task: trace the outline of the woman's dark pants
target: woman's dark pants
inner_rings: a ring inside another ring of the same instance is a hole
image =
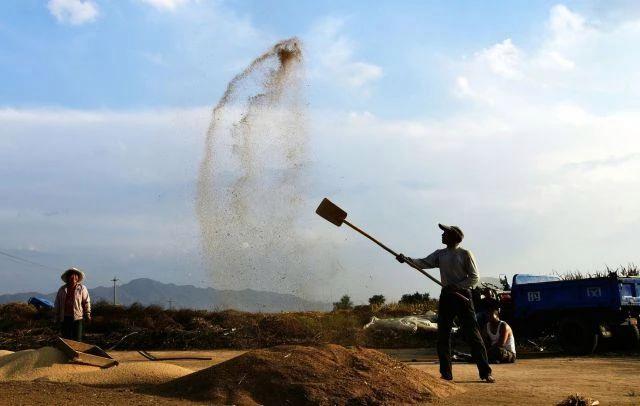
[[[62,323],[61,329],[62,337],[68,339],[78,341],[82,341],[83,333],[83,320],[76,320],[72,317],[65,316]]]
[[[478,326],[472,301],[467,301],[463,299],[450,290],[443,289],[439,300],[437,346],[438,355],[440,363],[440,372],[443,378],[452,379],[451,346],[451,332],[454,318],[457,316],[463,334],[468,344],[470,345],[473,358],[477,365],[481,379],[485,378],[491,374],[491,369],[488,362],[487,353]],[[459,290],[458,292],[468,298],[472,297],[469,290]]]

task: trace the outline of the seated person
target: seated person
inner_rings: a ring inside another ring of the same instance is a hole
[[[488,321],[482,332],[486,345],[488,358],[490,363],[514,363],[516,358],[515,339],[511,327],[499,318],[499,311],[493,308],[488,315]]]
[[[494,309],[499,309],[499,302],[496,293],[490,288],[487,287],[483,289],[479,289],[475,290],[476,294],[476,297],[474,297],[474,306],[476,310],[476,319],[480,327],[484,326],[489,320],[491,313]]]

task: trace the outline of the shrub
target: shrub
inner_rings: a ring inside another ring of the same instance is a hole
[[[329,313],[325,313],[321,319],[322,327],[321,336],[318,338],[323,342],[328,342],[343,345],[357,345],[362,342],[363,332],[363,324],[354,316],[354,312],[349,310],[340,310]]]
[[[33,306],[23,303],[7,303],[9,304],[0,305],[0,331],[7,331],[15,329],[31,327],[34,323],[38,312]]]
[[[320,333],[322,329],[320,318],[317,314],[311,313],[281,313],[279,314],[267,315],[258,323],[260,339],[267,341],[267,345],[273,345],[282,344],[288,341],[292,340],[297,342],[302,341],[313,341]]]
[[[427,302],[417,303],[416,304],[394,303],[387,304],[383,306],[376,311],[376,316],[381,317],[402,317],[410,315],[421,315],[426,313],[429,311],[436,311],[438,306],[438,301],[435,299],[431,299]]]
[[[184,309],[168,310],[155,305],[145,306],[138,303],[130,306],[115,305],[105,302],[97,302],[93,307],[93,322],[85,325],[86,330],[85,341],[107,349],[117,344],[118,350],[133,349],[172,349],[257,348],[281,344],[334,343],[343,345],[396,346],[415,346],[423,340],[410,334],[382,333],[372,333],[362,329],[374,314],[380,317],[394,317],[424,313],[425,305],[388,304],[376,309],[369,305],[354,306],[347,294],[337,303],[339,308],[331,312],[249,313],[232,310],[212,311]],[[2,348],[16,350],[39,347],[53,343],[59,332],[49,317],[44,317],[31,306],[19,303],[0,305],[0,344]]]
[[[353,308],[353,304],[349,296],[347,295],[343,295],[339,302],[334,302],[333,305],[333,310],[349,310]]]
[[[400,298],[399,304],[412,305],[428,303],[431,301],[430,294],[426,293],[422,294],[416,291],[415,293],[411,294],[406,294],[402,295],[401,300]]]
[[[386,300],[384,296],[380,294],[376,295],[374,295],[368,299],[369,303],[372,307],[378,307],[382,306],[385,302],[385,300]]]
[[[636,277],[640,276],[640,269],[635,264],[631,263],[626,266],[620,266],[613,268],[607,266],[602,270],[598,270],[591,272],[571,271],[563,273],[553,272],[563,280],[578,280],[592,278],[606,277],[610,276],[631,277]]]

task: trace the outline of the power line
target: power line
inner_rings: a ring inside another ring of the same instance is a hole
[[[48,269],[53,270],[59,270],[59,268],[56,268],[46,265],[17,256],[1,251],[0,250],[0,255],[2,255],[15,260],[21,261],[28,264],[34,265]]]

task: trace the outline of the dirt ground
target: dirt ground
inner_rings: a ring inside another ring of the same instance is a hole
[[[635,355],[627,357],[582,357],[576,358],[552,357],[521,359],[515,365],[494,365],[494,374],[498,382],[492,385],[479,382],[475,366],[468,364],[454,364],[454,381],[466,391],[436,403],[451,405],[520,405],[524,404],[553,405],[570,394],[578,392],[600,401],[600,405],[640,405],[640,389],[637,378],[640,374],[640,358]],[[74,405],[81,404],[110,405],[156,405],[197,404],[186,400],[165,398],[153,395],[149,387],[130,388],[122,387],[107,388],[38,381],[34,382],[10,382],[0,383],[0,405]],[[154,356],[211,356],[212,361],[171,361],[171,363],[194,370],[198,370],[240,355],[245,351],[153,352]],[[414,350],[388,350],[387,353],[415,367],[437,375],[438,369],[434,355],[426,351]],[[124,363],[145,359],[135,352],[112,352],[113,357]]]
[[[524,405],[553,405],[573,393],[579,393],[600,401],[600,405],[640,405],[640,390],[638,378],[640,371],[640,359],[633,360],[622,358],[547,358],[521,360],[512,365],[497,365],[492,367],[498,383],[492,385],[478,382],[478,376],[476,366],[467,364],[454,366],[454,381],[465,388],[466,392],[450,397],[443,403],[455,405]],[[432,363],[415,366],[434,374],[438,374],[438,367]]]

